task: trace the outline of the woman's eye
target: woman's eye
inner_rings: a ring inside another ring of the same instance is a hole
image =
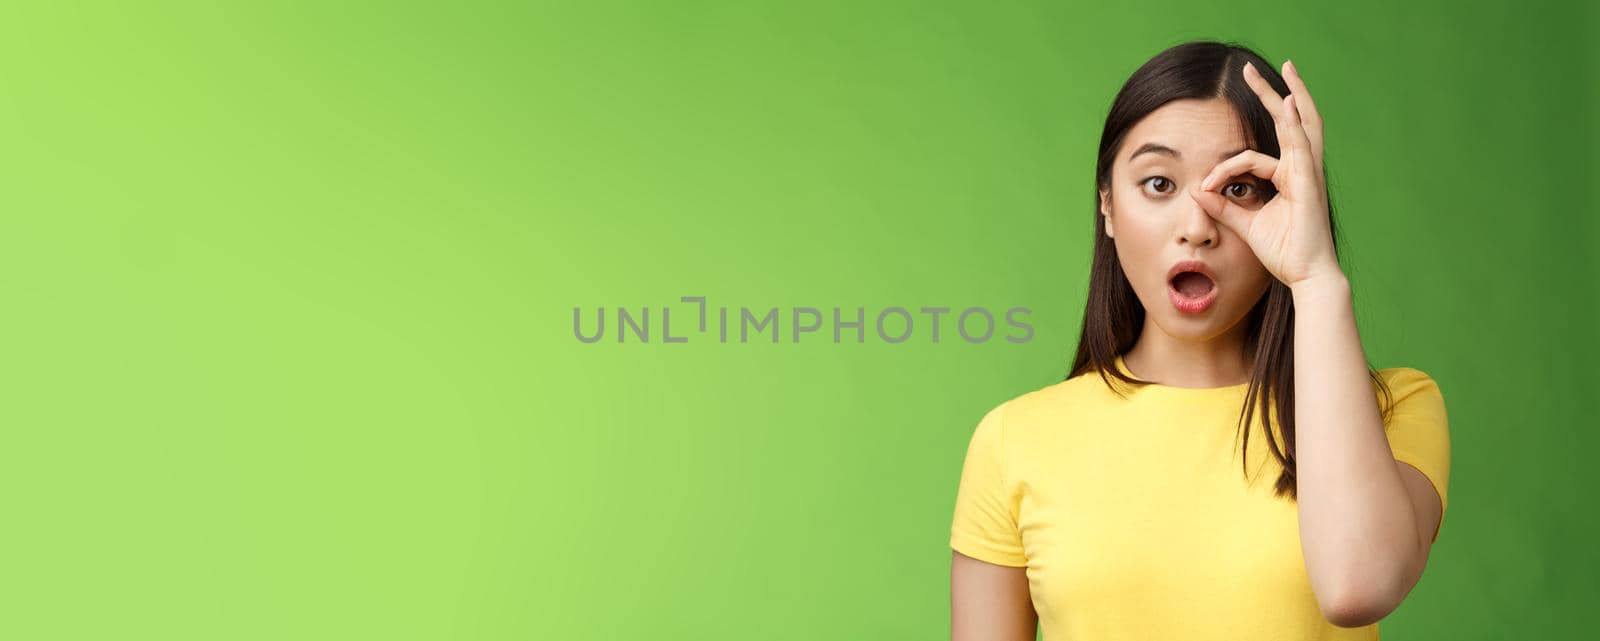
[[[1257,200],[1261,200],[1267,198],[1269,194],[1269,189],[1263,187],[1249,182],[1236,182],[1230,184],[1224,188],[1225,195],[1237,198],[1251,198]]]
[[[1147,187],[1154,187],[1158,193],[1167,193],[1171,188],[1176,186],[1169,179],[1159,176],[1153,176],[1141,182]]]

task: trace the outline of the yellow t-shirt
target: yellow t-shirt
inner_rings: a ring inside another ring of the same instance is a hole
[[[951,546],[960,553],[998,565],[1026,567],[1032,600],[1046,641],[1161,639],[1248,641],[1258,639],[1378,639],[1378,624],[1357,628],[1334,627],[1320,612],[1303,561],[1295,502],[1270,493],[1281,468],[1269,452],[1259,416],[1253,418],[1248,448],[1250,479],[1246,480],[1235,433],[1248,384],[1219,388],[1120,385],[1128,397],[1118,398],[1095,371],[1010,399],[987,413],[976,427],[968,447],[954,511]],[[1391,389],[1395,410],[1384,428],[1395,459],[1416,466],[1431,480],[1446,507],[1450,452],[1444,400],[1434,380],[1412,367],[1378,370]]]

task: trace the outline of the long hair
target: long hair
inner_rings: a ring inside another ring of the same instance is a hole
[[[1129,129],[1156,109],[1174,100],[1224,98],[1231,104],[1245,132],[1248,148],[1277,158],[1280,154],[1273,118],[1241,76],[1244,63],[1250,62],[1281,97],[1291,93],[1275,67],[1249,48],[1235,43],[1192,41],[1169,48],[1145,63],[1127,80],[1111,105],[1101,137],[1096,174],[1094,253],[1082,331],[1068,379],[1094,370],[1118,395],[1112,377],[1135,387],[1152,383],[1129,376],[1115,366],[1115,359],[1133,347],[1147,315],[1122,269],[1114,242],[1106,236],[1098,192],[1109,187],[1113,162]],[[1245,354],[1254,354],[1251,378],[1241,410],[1238,439],[1242,436],[1247,454],[1252,416],[1259,413],[1272,456],[1283,466],[1274,488],[1274,496],[1296,498],[1296,485],[1293,351],[1294,305],[1290,288],[1274,278],[1267,291],[1246,316]],[[1385,397],[1380,410],[1387,425],[1393,395],[1376,370],[1368,366],[1369,376]],[[1329,224],[1337,259],[1338,247],[1332,199],[1329,193]],[[1282,441],[1274,438],[1272,415],[1275,410]],[[1241,461],[1248,480],[1248,458]]]

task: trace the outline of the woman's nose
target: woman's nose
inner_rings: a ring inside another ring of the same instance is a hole
[[[1178,228],[1178,239],[1180,243],[1204,247],[1212,247],[1219,241],[1217,223],[1198,203],[1191,202],[1191,206],[1186,209]]]

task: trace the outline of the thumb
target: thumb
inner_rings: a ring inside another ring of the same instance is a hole
[[[1198,187],[1191,187],[1189,191],[1192,198],[1212,217],[1220,222],[1242,238],[1247,237],[1247,231],[1250,225],[1250,217],[1245,209],[1236,205],[1216,192],[1203,190]]]

